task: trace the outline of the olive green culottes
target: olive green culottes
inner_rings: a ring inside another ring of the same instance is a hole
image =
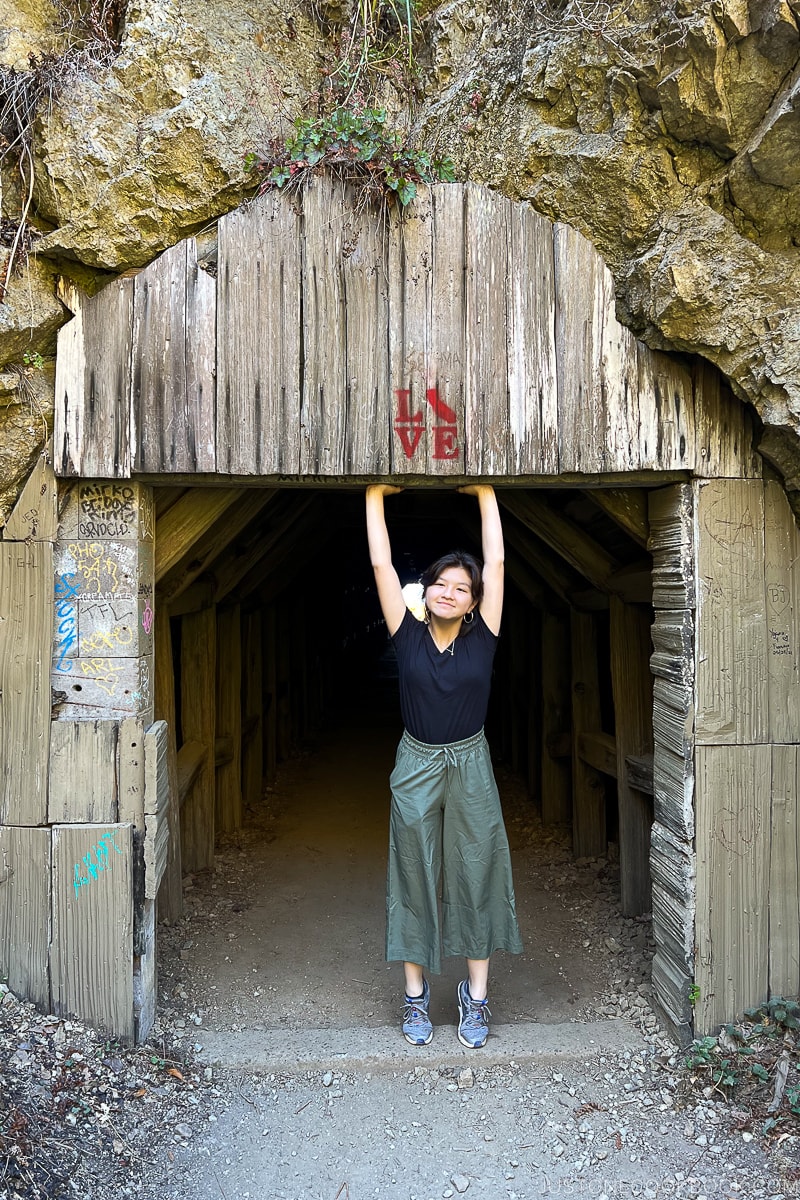
[[[509,848],[487,742],[482,731],[466,740],[439,746],[418,742],[405,731],[398,747],[396,763],[390,779],[392,793],[387,893],[386,960],[414,962],[433,974],[441,970],[441,953],[485,960],[498,948],[520,954],[522,947],[516,916]],[[441,879],[441,933],[437,898]]]

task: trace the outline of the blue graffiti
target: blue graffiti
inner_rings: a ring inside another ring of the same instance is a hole
[[[73,883],[76,899],[81,889],[99,878],[100,874],[110,870],[111,864],[109,853],[109,848],[113,849],[119,855],[123,854],[114,840],[115,831],[109,829],[83,857],[80,862],[74,864]]]
[[[57,602],[56,615],[58,620],[57,633],[57,650],[60,654],[55,667],[58,672],[69,672],[72,668],[72,662],[66,657],[77,641],[76,604],[79,592],[79,584],[73,583],[76,577],[74,573],[56,576],[55,597]]]

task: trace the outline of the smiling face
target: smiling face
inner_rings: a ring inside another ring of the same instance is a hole
[[[425,593],[425,602],[430,613],[443,620],[452,620],[463,617],[474,608],[477,602],[473,597],[470,575],[465,569],[458,567],[446,567],[428,586]]]

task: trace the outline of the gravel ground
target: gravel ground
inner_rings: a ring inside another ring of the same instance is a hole
[[[665,1035],[649,1002],[650,929],[647,920],[623,920],[616,909],[617,873],[614,860],[572,861],[565,835],[512,816],[510,836],[580,936],[582,954],[592,961],[597,986],[570,1009],[573,1021],[612,1017],[629,1022],[641,1037],[641,1050],[561,1062],[513,1061],[483,1066],[478,1051],[468,1065],[421,1067],[410,1047],[402,1068],[286,1072],[266,1075],[219,1069],[203,1062],[203,975],[182,948],[201,939],[214,880],[196,878],[182,923],[160,931],[160,1007],[156,1026],[147,1046],[124,1049],[79,1024],[36,1012],[0,984],[0,1197],[75,1197],[110,1200],[128,1196],[174,1200],[313,1200],[433,1200],[465,1194],[476,1200],[521,1200],[538,1196],[669,1197],[688,1200],[770,1200],[800,1196],[800,1124],[784,1098],[770,1119],[767,1115],[779,1075],[786,1095],[798,1098],[797,1031],[764,1024],[763,1079],[748,1074],[748,1086],[728,1086],[719,1074],[722,1061],[732,1062],[749,1033],[709,1047],[692,1068]],[[241,843],[221,847],[216,879],[233,877],[246,903],[250,886]],[[566,988],[571,989],[569,957],[555,940],[546,947]],[[216,938],[239,914],[219,907],[214,920]]]

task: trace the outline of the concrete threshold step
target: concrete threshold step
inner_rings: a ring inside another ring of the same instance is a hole
[[[527,1062],[553,1063],[592,1058],[604,1053],[639,1052],[647,1046],[643,1037],[625,1021],[614,1019],[594,1022],[547,1024],[528,1022],[493,1026],[486,1047],[475,1052],[458,1043],[455,1025],[436,1026],[433,1042],[427,1047],[412,1047],[405,1042],[397,1026],[366,1027],[341,1029],[276,1030],[233,1032],[198,1029],[199,1061],[215,1066],[261,1073],[290,1073],[314,1070],[367,1070],[375,1071],[408,1070],[418,1066],[431,1067],[475,1065],[502,1065]]]

